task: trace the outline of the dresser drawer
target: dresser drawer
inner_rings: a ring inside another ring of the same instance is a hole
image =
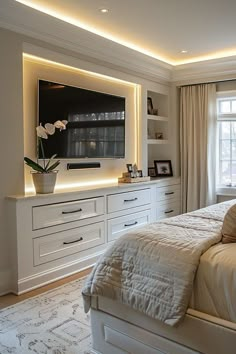
[[[39,229],[51,226],[53,226],[70,222],[102,215],[104,214],[104,197],[98,197],[94,198],[74,201],[69,202],[38,206],[33,208],[33,230]]]
[[[166,218],[173,216],[179,215],[180,213],[180,200],[170,200],[162,203],[158,203],[156,210],[156,220],[158,220]]]
[[[162,201],[173,199],[180,199],[180,184],[176,184],[178,185],[174,185],[163,187],[157,187],[156,190],[156,200],[157,202]]]
[[[150,197],[150,189],[143,189],[143,190],[121,193],[110,195],[107,197],[108,207],[108,213],[116,212],[119,211],[148,204],[149,204],[151,200]]]
[[[84,226],[69,230],[33,239],[33,243],[34,263],[35,266],[68,256],[102,244],[105,242],[104,231],[104,221],[99,223],[95,223],[88,226]]]
[[[108,220],[108,242],[113,241],[132,229],[142,226],[149,223],[150,221],[150,210],[147,210],[140,212]]]

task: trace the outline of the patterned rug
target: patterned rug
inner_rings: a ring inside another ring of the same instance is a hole
[[[0,311],[0,354],[27,354],[31,353],[38,354],[91,354],[91,345],[90,324],[89,315],[85,314],[83,310],[83,303],[81,294],[81,290],[85,279],[81,279],[69,283],[58,288],[11,306]]]

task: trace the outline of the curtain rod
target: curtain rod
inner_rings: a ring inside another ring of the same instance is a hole
[[[215,81],[203,82],[192,84],[179,85],[178,88],[189,86],[193,86],[207,84],[211,84],[216,83],[214,84],[220,83],[232,81],[235,81],[236,83],[236,79],[230,79],[226,80],[221,80]]]

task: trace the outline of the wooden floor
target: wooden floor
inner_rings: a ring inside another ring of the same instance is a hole
[[[57,281],[50,284],[37,289],[18,296],[13,294],[3,295],[5,296],[0,296],[0,309],[2,309],[8,306],[12,305],[29,298],[43,293],[49,290],[56,288],[61,285],[65,284],[69,282],[80,278],[85,276],[89,274],[91,270],[91,268],[87,269],[87,270],[77,273],[73,275]]]

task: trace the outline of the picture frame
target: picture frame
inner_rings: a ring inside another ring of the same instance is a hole
[[[154,163],[156,174],[157,177],[169,177],[173,176],[173,174],[171,160],[155,160]]]
[[[126,164],[127,170],[127,172],[132,173],[133,171],[133,165],[131,164]]]
[[[156,177],[156,171],[155,167],[149,167],[148,170],[148,176],[152,177]]]

